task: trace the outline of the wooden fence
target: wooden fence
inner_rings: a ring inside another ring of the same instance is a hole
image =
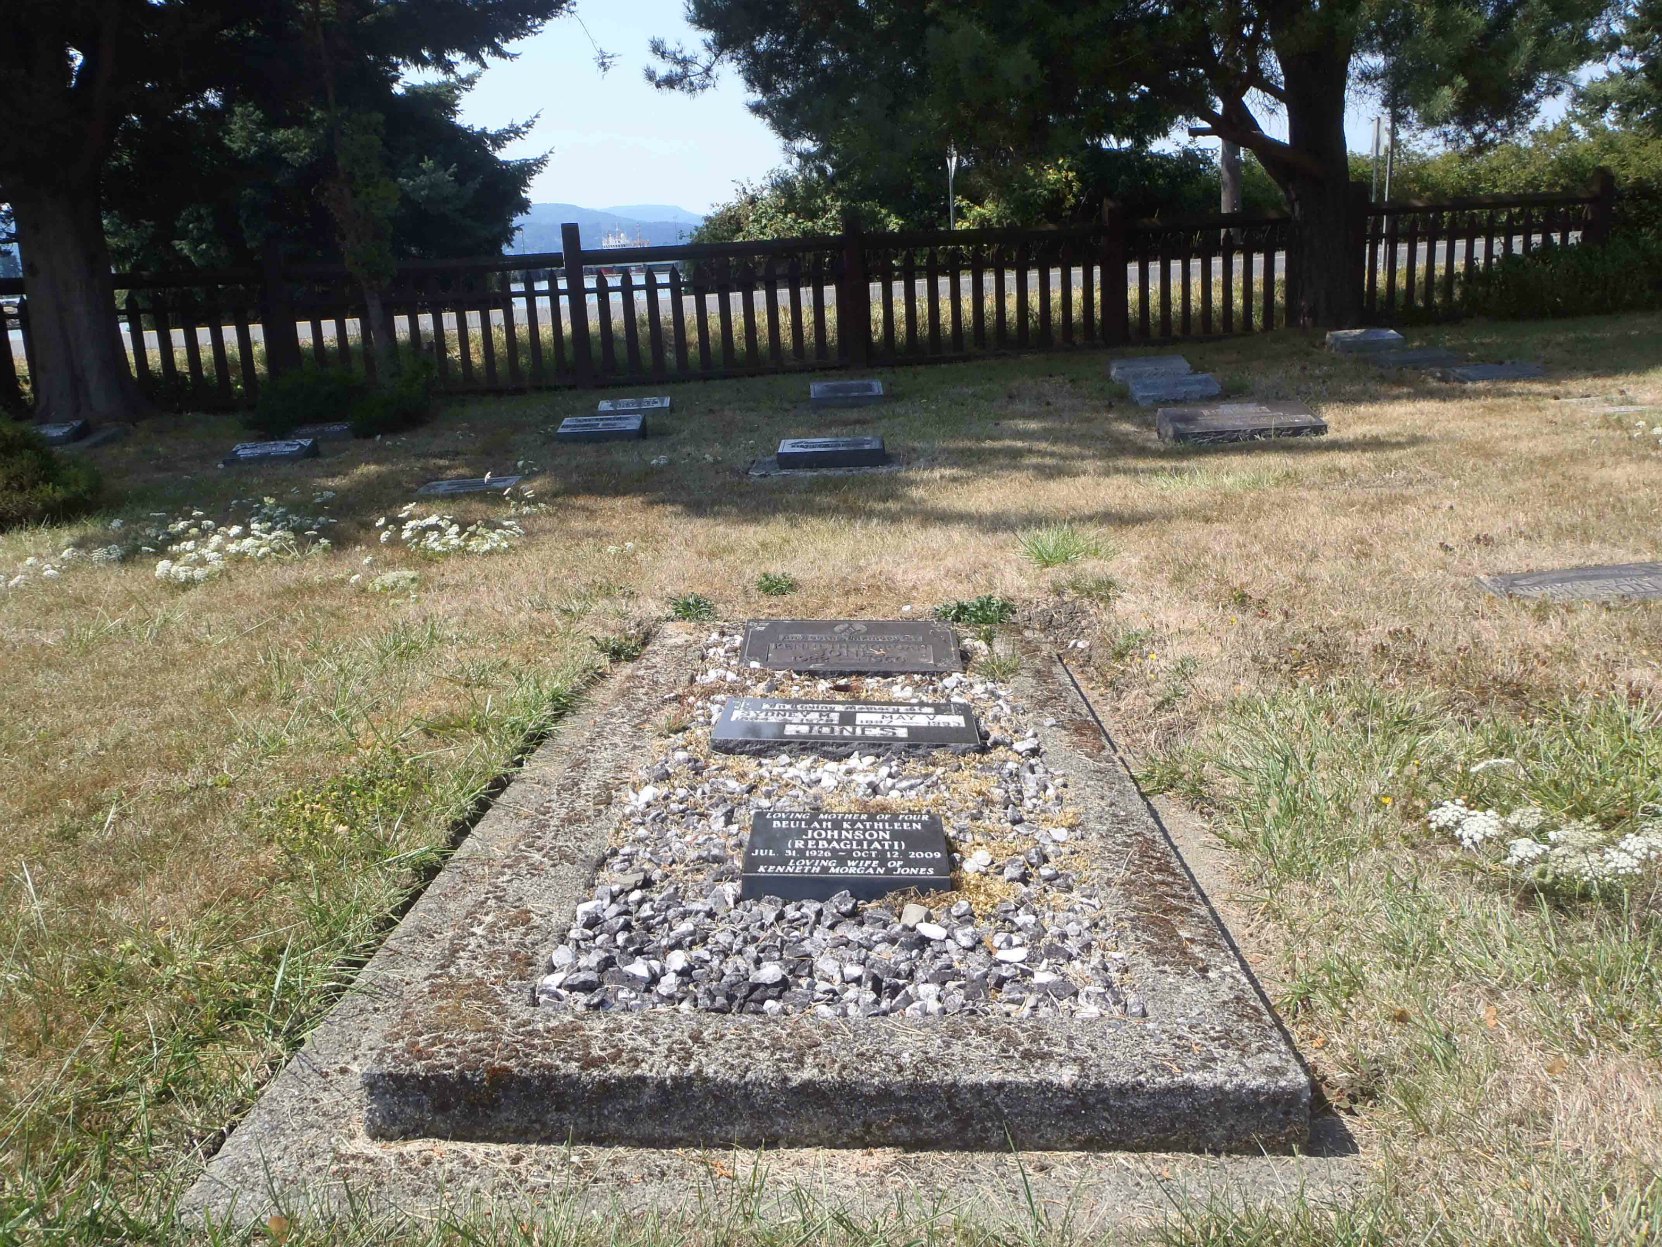
[[[1287,324],[1290,219],[1269,214],[1213,216],[1171,222],[1127,221],[1111,214],[1098,224],[1039,230],[962,230],[869,234],[852,227],[840,235],[753,243],[588,250],[575,225],[564,226],[561,253],[402,263],[383,300],[399,349],[431,358],[441,390],[488,393],[563,386],[600,386],[957,359],[993,352],[1069,349],[1255,333]],[[117,276],[117,307],[135,376],[158,401],[194,407],[249,404],[269,371],[303,363],[374,370],[362,300],[341,267],[303,267]],[[1585,193],[1376,205],[1363,234],[1368,315],[1457,314],[1457,282],[1508,255],[1607,235],[1613,187]],[[0,401],[17,394],[29,353],[27,306],[21,280],[0,281]]]

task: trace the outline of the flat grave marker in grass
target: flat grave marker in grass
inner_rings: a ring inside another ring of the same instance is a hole
[[[1403,347],[1406,341],[1397,330],[1380,327],[1361,328],[1329,331],[1326,336],[1326,342],[1329,349],[1340,354],[1356,354]]]
[[[353,436],[352,422],[346,421],[333,422],[305,425],[295,429],[292,436],[317,440],[350,440]]]
[[[1425,347],[1409,348],[1405,347],[1380,350],[1368,353],[1365,358],[1367,362],[1381,368],[1433,370],[1459,366],[1466,362],[1461,354],[1442,347]]]
[[[857,900],[872,901],[899,890],[942,891],[951,888],[951,862],[942,824],[938,815],[898,812],[854,814],[811,811],[778,811],[754,813],[742,863],[741,899],[774,896],[784,900],[826,900],[845,890]]]
[[[886,396],[886,390],[883,382],[875,379],[852,379],[848,380],[815,381],[810,383],[810,404],[817,408],[856,407],[881,402]]]
[[[646,436],[645,418],[642,413],[569,417],[563,420],[556,432],[556,441],[575,443],[592,443],[641,439]]]
[[[807,746],[819,752],[888,748],[942,748],[960,752],[982,748],[980,731],[971,707],[965,703],[819,701],[761,697],[730,697],[712,731],[712,748],[723,753],[776,753],[783,746]]]
[[[950,628],[934,622],[897,620],[777,620],[751,622],[745,630],[743,660],[770,670],[842,674],[911,674],[959,672],[963,669],[956,637]]]
[[[491,476],[479,478],[449,478],[428,482],[417,489],[417,494],[446,496],[495,491],[505,491],[515,486],[524,478],[520,475],[505,476]]]
[[[82,440],[91,432],[91,425],[85,420],[78,419],[72,421],[43,423],[32,426],[49,446],[61,446]]]
[[[599,400],[595,413],[600,416],[607,416],[650,411],[670,411],[673,400],[668,396],[640,396]]]
[[[1502,363],[1467,363],[1443,369],[1436,373],[1441,380],[1465,384],[1489,382],[1539,379],[1546,375],[1545,370],[1540,364],[1528,361],[1510,361]]]
[[[1323,435],[1329,430],[1327,424],[1307,406],[1296,402],[1253,403],[1245,402],[1199,407],[1164,407],[1159,409],[1156,420],[1157,435],[1163,441],[1185,444],[1216,444]]]
[[[1662,562],[1632,563],[1496,575],[1480,578],[1479,584],[1496,595],[1553,601],[1662,600]]]
[[[1127,383],[1134,377],[1157,375],[1183,375],[1191,372],[1191,366],[1184,356],[1177,354],[1135,356],[1112,360],[1109,369],[1111,381]]]
[[[319,457],[320,452],[317,441],[311,438],[290,438],[258,442],[248,442],[235,445],[229,455],[221,461],[223,466],[251,463],[291,461]]]
[[[1133,400],[1139,406],[1147,407],[1167,403],[1191,404],[1222,396],[1222,387],[1216,377],[1209,373],[1154,373],[1133,375],[1127,383]]]
[[[774,459],[780,469],[848,468],[882,466],[890,461],[883,438],[872,436],[822,438],[787,438],[780,441]]]

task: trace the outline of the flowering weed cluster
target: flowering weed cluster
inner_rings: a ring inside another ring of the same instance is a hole
[[[396,518],[403,523],[395,528],[385,516],[377,520],[376,527],[382,529],[380,540],[382,544],[400,543],[412,550],[441,555],[459,552],[481,554],[509,550],[525,533],[516,520],[481,521],[463,528],[453,517],[437,513],[420,517],[416,516],[417,504],[412,503],[399,512]]]
[[[154,572],[158,579],[186,585],[200,583],[218,575],[232,562],[296,558],[329,549],[332,543],[321,535],[322,529],[335,522],[330,516],[307,516],[292,511],[269,496],[256,500],[239,500],[231,506],[249,508],[245,523],[218,524],[199,510],[174,520],[154,534],[169,556],[158,561]],[[327,495],[318,495],[313,501],[326,500]]]
[[[1492,809],[1471,809],[1459,798],[1436,805],[1426,816],[1430,828],[1452,835],[1466,850],[1497,858],[1501,865],[1540,886],[1577,889],[1629,885],[1662,864],[1662,807],[1645,807],[1636,830],[1619,835],[1589,819],[1558,819],[1536,805],[1525,805],[1503,815]]]

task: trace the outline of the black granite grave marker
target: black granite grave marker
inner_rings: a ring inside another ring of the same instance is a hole
[[[1329,331],[1326,336],[1327,347],[1336,353],[1349,354],[1358,354],[1381,350],[1399,348],[1406,344],[1401,334],[1395,330],[1383,327],[1366,327],[1361,328]]]
[[[493,491],[504,492],[516,485],[524,478],[519,475],[478,478],[455,478],[436,480],[422,485],[416,492],[422,495],[453,495]]]
[[[933,622],[898,620],[779,620],[749,623],[745,634],[743,660],[772,670],[816,672],[826,674],[887,674],[948,673],[962,670],[957,640],[950,628]]]
[[[569,417],[562,421],[556,432],[556,441],[587,443],[640,439],[646,435],[645,418],[641,413],[608,415]]]
[[[37,424],[33,426],[35,430],[49,445],[56,446],[66,445],[81,440],[87,436],[91,427],[87,421],[78,419],[74,421]]]
[[[240,443],[234,446],[230,454],[221,462],[225,466],[255,462],[288,461],[319,457],[320,452],[316,440],[308,438],[292,438],[258,442]]]
[[[978,749],[982,740],[970,705],[963,703],[896,703],[828,701],[743,697],[730,697],[711,733],[713,749],[730,753],[771,753],[783,746],[806,746],[823,753],[890,748],[943,748],[959,751]]]
[[[810,383],[810,395],[811,405],[817,408],[862,406],[882,401],[886,396],[885,383],[872,379],[853,380],[815,381]]]
[[[861,436],[828,438],[788,438],[780,441],[775,461],[780,469],[840,468],[880,466],[890,462],[882,437]]]
[[[1229,403],[1210,406],[1159,408],[1156,420],[1157,436],[1164,441],[1188,444],[1206,444],[1266,440],[1274,438],[1323,435],[1329,430],[1327,424],[1304,404],[1291,402],[1269,403]]]
[[[810,812],[755,813],[742,864],[741,897],[747,900],[771,895],[786,900],[825,900],[845,889],[858,900],[875,900],[897,890],[942,891],[951,888],[949,851],[939,816],[913,813],[833,814]]]
[[[647,396],[606,399],[597,403],[596,415],[604,416],[651,411],[669,411],[673,403],[669,396]]]
[[[1651,562],[1587,567],[1497,575],[1481,578],[1480,583],[1491,592],[1499,595],[1556,601],[1597,600],[1662,600],[1662,563]]]
[[[295,429],[293,433],[295,437],[322,440],[349,440],[354,436],[351,422],[346,421],[333,422],[305,425]]]

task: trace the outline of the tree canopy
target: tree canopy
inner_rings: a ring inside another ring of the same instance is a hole
[[[1319,258],[1343,254],[1354,214],[1344,130],[1346,96],[1357,89],[1386,92],[1397,111],[1474,144],[1492,141],[1532,118],[1539,103],[1591,57],[1611,0],[1179,0],[1153,7],[1122,0],[964,0],[949,6],[922,0],[689,0],[688,17],[704,36],[698,48],[654,44],[663,66],[650,75],[665,88],[700,91],[725,64],[737,70],[754,97],[751,106],[805,162],[844,175],[856,168],[873,183],[953,144],[983,167],[1153,141],[1187,121],[1256,155],[1300,221],[1301,312],[1307,321],[1345,324],[1360,312],[1360,276]]]

